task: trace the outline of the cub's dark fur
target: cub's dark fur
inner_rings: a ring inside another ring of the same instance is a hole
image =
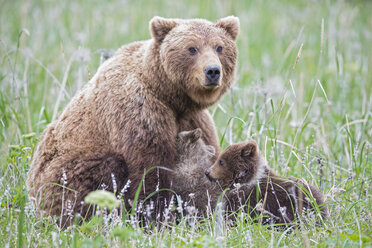
[[[264,223],[281,223],[289,223],[310,210],[310,212],[320,212],[323,218],[327,218],[327,209],[324,205],[322,195],[319,190],[300,179],[294,178],[286,178],[277,175],[266,166],[262,157],[259,153],[255,142],[249,142],[231,145],[220,155],[214,165],[206,171],[206,175],[213,181],[218,181],[223,188],[233,188],[226,194],[226,210],[236,212],[240,210],[250,214],[252,218],[257,217],[263,213],[264,219]]]

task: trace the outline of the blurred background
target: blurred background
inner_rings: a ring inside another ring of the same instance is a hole
[[[323,242],[325,237],[335,237],[334,233],[340,233],[340,240],[357,238],[355,242],[370,241],[371,189],[372,160],[371,156],[372,126],[371,122],[372,96],[372,1],[260,0],[241,0],[227,1],[217,0],[189,1],[141,0],[103,1],[99,0],[83,1],[38,1],[0,0],[0,148],[1,176],[0,198],[1,204],[16,205],[25,189],[24,182],[38,138],[45,127],[63,108],[71,98],[94,74],[100,64],[122,45],[139,40],[150,39],[149,22],[153,16],[184,18],[203,18],[213,21],[229,15],[240,17],[241,29],[237,42],[239,58],[235,84],[219,103],[209,109],[215,121],[222,148],[232,143],[254,139],[271,167],[280,174],[301,177],[320,188],[325,195],[332,217],[329,234],[320,232],[312,239]]]

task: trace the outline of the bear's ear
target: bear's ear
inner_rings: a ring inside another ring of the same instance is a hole
[[[250,141],[250,142],[245,143],[242,148],[241,151],[241,156],[244,158],[248,158],[252,156],[256,153],[257,149],[257,146],[255,142],[254,141]]]
[[[150,29],[152,36],[156,42],[160,44],[164,39],[165,37],[178,23],[175,19],[168,19],[156,16],[152,18],[150,22]]]
[[[202,130],[199,128],[189,131],[183,131],[179,133],[178,132],[177,138],[181,141],[185,142],[194,143],[198,141],[202,136]]]
[[[222,18],[216,22],[216,26],[223,29],[231,36],[233,40],[237,40],[236,39],[239,33],[240,26],[240,22],[238,17],[232,16],[227,16],[229,17]]]
[[[202,136],[202,130],[200,128],[196,128],[198,129],[195,129],[191,131],[190,130],[188,134],[187,135],[187,139],[192,143],[194,143],[198,141]]]

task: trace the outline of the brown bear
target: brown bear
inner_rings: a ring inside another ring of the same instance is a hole
[[[220,154],[217,160],[205,173],[210,180],[218,182],[222,188],[232,188],[226,194],[225,200],[226,200],[225,206],[226,210],[236,212],[240,210],[250,214],[255,219],[263,213],[263,224],[276,224],[280,225],[293,222],[296,218],[300,217],[309,210],[317,213],[321,213],[322,218],[327,218],[327,209],[324,204],[321,193],[314,187],[296,178],[286,178],[277,175],[266,166],[263,157],[259,154],[256,143],[252,141],[251,142],[234,144],[227,147],[225,151]]]
[[[35,199],[39,206],[50,215],[64,215],[65,203],[71,202],[69,208],[75,211],[82,209],[82,201],[88,192],[104,184],[108,190],[113,191],[115,184],[118,190],[129,181],[129,187],[125,197],[132,200],[144,172],[150,168],[159,166],[173,169],[176,162],[176,135],[181,131],[202,128],[204,143],[214,146],[217,157],[219,150],[218,143],[213,122],[206,109],[218,101],[221,97],[232,85],[237,58],[236,40],[239,30],[239,19],[231,16],[219,20],[214,23],[201,19],[184,20],[155,17],[150,21],[152,39],[131,43],[120,48],[112,57],[102,64],[95,75],[83,89],[73,97],[60,115],[49,124],[43,134],[33,159],[27,182],[30,197]],[[148,173],[141,191],[141,199],[158,189],[171,187],[169,171],[158,169]],[[163,200],[169,198],[169,193],[163,191],[153,198],[158,210]],[[112,177],[116,177],[116,183],[112,183]]]
[[[196,213],[196,216],[202,216],[206,217],[212,215],[219,197],[222,192],[217,184],[210,182],[203,172],[213,164],[212,159],[215,154],[215,147],[208,145],[206,145],[202,138],[202,132],[200,128],[190,131],[182,131],[177,136],[177,148],[178,156],[175,168],[172,173],[172,188],[180,197],[183,202],[182,208],[195,207],[188,212]]]

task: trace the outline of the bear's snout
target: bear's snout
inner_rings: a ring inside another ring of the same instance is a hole
[[[210,171],[208,169],[207,171],[206,169],[205,174],[209,181],[214,182],[215,181],[214,178],[213,179],[210,175]]]
[[[205,75],[207,79],[207,83],[206,86],[210,87],[214,87],[219,85],[219,79],[221,74],[221,70],[220,66],[216,65],[210,65],[206,67],[205,71]]]

